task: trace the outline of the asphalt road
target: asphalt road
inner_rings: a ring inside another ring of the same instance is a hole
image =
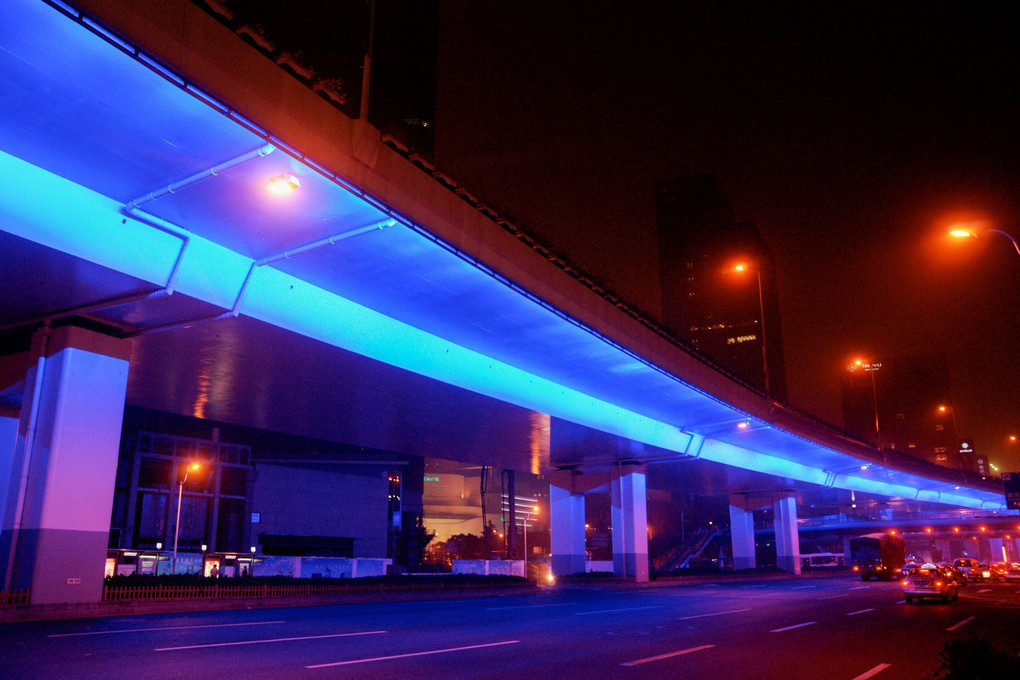
[[[840,679],[917,680],[935,674],[945,642],[954,638],[985,637],[1003,651],[1020,645],[1020,584],[972,584],[961,590],[959,602],[905,605],[898,583],[867,582],[841,576],[759,582],[584,586],[557,586],[534,592],[491,597],[145,616],[0,625],[0,677],[7,679],[234,678],[249,680],[268,678],[468,679],[627,678]]]

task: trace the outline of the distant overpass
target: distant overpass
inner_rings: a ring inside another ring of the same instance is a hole
[[[7,356],[0,358],[0,416],[16,442],[4,456],[11,470],[0,560],[6,550],[7,584],[25,567],[12,557],[18,536],[55,534],[95,551],[109,514],[105,494],[116,471],[117,416],[127,404],[378,448],[450,451],[470,462],[553,473],[553,553],[565,572],[583,562],[583,493],[606,483],[613,487],[620,573],[640,578],[647,573],[643,465],[668,460],[707,461],[756,476],[753,486],[734,476],[730,519],[742,526],[758,503],[782,503],[791,566],[796,563],[796,509],[789,499],[798,488],[832,488],[989,511],[1006,509],[995,484],[868,446],[742,385],[693,354],[566,265],[529,244],[524,233],[425,163],[385,143],[377,129],[345,116],[309,83],[287,73],[187,0],[70,3],[9,0],[0,7],[0,81],[8,104],[0,110],[0,287],[0,331]],[[315,375],[314,366],[336,361],[344,367],[336,376]],[[269,181],[294,191],[274,196],[265,190]],[[76,492],[84,477],[97,495]],[[761,495],[762,476],[776,492]],[[506,436],[491,438],[493,423]]]

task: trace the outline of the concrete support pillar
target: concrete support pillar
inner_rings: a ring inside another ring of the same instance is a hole
[[[796,497],[788,496],[774,502],[773,509],[777,556],[777,566],[780,570],[800,575],[802,571],[796,508]]]
[[[744,509],[742,505],[742,498],[731,498],[730,505],[730,519],[731,541],[733,560],[733,570],[755,569],[756,565],[755,538],[753,515],[753,511]]]
[[[573,470],[554,471],[550,478],[550,522],[551,544],[551,567],[554,575],[560,576],[584,573],[586,569],[585,497],[583,493],[576,492],[575,479],[579,474]]]
[[[614,472],[611,484],[612,535],[614,559],[614,572],[616,576],[634,578],[636,582],[647,582],[649,578],[647,523],[646,477],[643,469],[636,466],[623,466]]]
[[[30,604],[89,603],[101,600],[128,372],[130,343],[73,326],[38,332],[33,340],[33,355],[40,358],[27,372],[13,460],[14,464],[0,536],[0,568],[6,589],[31,589]]]
[[[989,538],[990,557],[990,561],[995,562],[1006,561],[1006,557],[1004,557],[1004,539],[998,538]]]
[[[5,510],[10,481],[12,476],[14,452],[17,438],[18,420],[17,415],[9,416],[0,411],[0,529],[4,526]]]

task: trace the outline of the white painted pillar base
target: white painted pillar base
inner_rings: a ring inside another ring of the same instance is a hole
[[[31,588],[30,604],[93,603],[101,600],[129,365],[130,343],[75,327],[53,329],[48,341],[41,331],[33,340],[34,354],[43,357],[27,372],[13,465],[0,543],[0,569],[6,586],[16,590]]]
[[[753,516],[753,512],[733,503],[732,499],[729,507],[730,516],[731,544],[734,570],[754,569],[756,565],[755,538]]]
[[[556,576],[566,576],[586,572],[585,517],[585,494],[575,492],[574,478],[577,473],[572,470],[554,471],[550,478],[550,521],[551,543],[551,563],[552,573]]]
[[[611,484],[612,537],[614,560],[614,574],[619,577],[634,578],[636,582],[645,582],[649,580],[647,518],[646,477],[642,468],[627,466],[614,473]]]
[[[795,496],[788,496],[774,502],[774,521],[777,555],[777,566],[780,570],[800,575],[802,571],[800,555],[799,536],[797,523],[796,500]]]

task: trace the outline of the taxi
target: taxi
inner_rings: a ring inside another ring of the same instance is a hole
[[[958,585],[952,577],[933,563],[925,563],[906,574],[902,581],[902,590],[906,603],[912,603],[915,599],[919,601],[925,598],[940,598],[944,602],[958,599]]]

